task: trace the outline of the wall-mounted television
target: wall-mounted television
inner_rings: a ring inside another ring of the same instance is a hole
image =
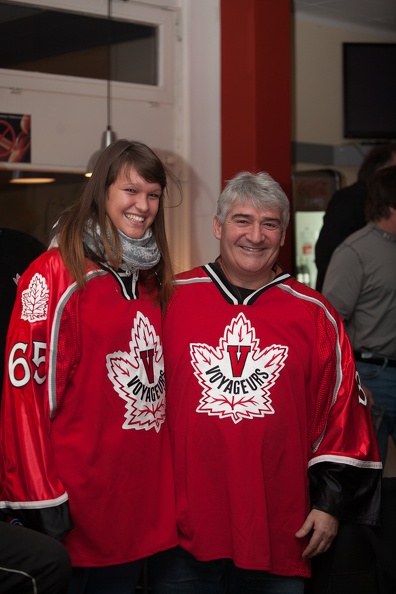
[[[343,111],[344,137],[352,139],[364,139],[377,141],[396,138],[396,43],[349,43],[343,43]]]

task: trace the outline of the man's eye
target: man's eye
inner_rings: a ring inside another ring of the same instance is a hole
[[[275,230],[279,228],[279,225],[274,223],[264,223],[263,226],[265,229],[270,230]]]

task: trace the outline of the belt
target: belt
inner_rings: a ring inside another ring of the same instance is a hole
[[[383,356],[362,351],[354,351],[354,356],[356,361],[377,365],[385,367],[396,367],[396,359],[394,359]]]

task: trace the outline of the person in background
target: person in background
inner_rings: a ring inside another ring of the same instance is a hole
[[[376,146],[369,151],[359,169],[357,181],[352,185],[336,191],[329,203],[323,219],[323,224],[315,248],[315,261],[318,273],[316,283],[316,290],[322,291],[326,271],[335,248],[351,234],[363,227],[366,223],[364,209],[367,192],[366,182],[371,175],[382,168],[396,164],[396,142]]]
[[[278,263],[279,250],[284,244],[289,218],[289,201],[277,182],[266,173],[241,172],[228,182],[219,199],[213,233],[220,243],[220,255],[216,261],[178,275],[164,322],[164,348],[168,390],[167,413],[174,463],[177,518],[180,546],[154,556],[151,561],[151,585],[153,594],[203,594],[238,593],[301,594],[310,571],[310,559],[328,550],[336,534],[339,522],[354,521],[377,525],[379,517],[381,465],[366,398],[357,377],[352,350],[340,316],[321,294],[293,279]]]
[[[327,271],[323,287],[323,293],[332,304],[344,320],[346,329],[354,350],[356,365],[363,384],[371,391],[374,401],[372,412],[381,458],[384,465],[387,455],[389,435],[396,444],[396,260],[396,165],[378,171],[368,181],[368,196],[366,202],[367,225],[347,238],[334,252]]]
[[[49,250],[35,260],[19,280],[17,296],[10,323],[6,348],[6,365],[1,414],[1,507],[24,524],[63,541],[73,562],[70,594],[132,594],[138,582],[144,557],[177,545],[172,466],[169,439],[165,418],[165,387],[162,342],[162,315],[172,290],[172,272],[164,225],[164,203],[167,185],[167,174],[160,158],[143,143],[118,140],[104,150],[79,200],[59,218]]]

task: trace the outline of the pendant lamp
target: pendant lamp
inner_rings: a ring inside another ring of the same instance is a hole
[[[8,183],[15,184],[36,184],[51,183],[55,181],[55,178],[46,174],[42,174],[39,172],[18,170],[14,170]]]
[[[111,120],[111,52],[111,36],[108,30],[107,55],[107,68],[108,72],[107,77],[107,94],[106,98],[107,102],[107,126],[105,131],[103,132],[101,142],[101,148],[93,153],[88,162],[85,174],[86,177],[91,177],[93,170],[100,155],[116,138],[116,136],[111,127],[110,118]],[[108,13],[107,17],[109,26],[110,26],[111,16],[111,0],[108,0]]]

